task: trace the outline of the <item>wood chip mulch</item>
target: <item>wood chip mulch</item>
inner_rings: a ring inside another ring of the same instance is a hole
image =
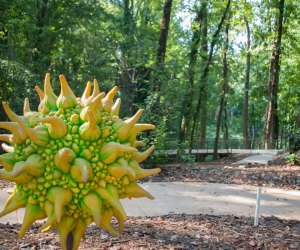
[[[231,157],[222,159],[214,162],[197,163],[192,165],[186,164],[171,164],[159,166],[162,169],[160,174],[143,179],[142,182],[200,182],[223,183],[230,184],[261,185],[266,187],[290,189],[300,190],[300,166],[294,166],[286,164],[282,165],[266,165],[252,164],[238,165],[234,163],[240,158]]]
[[[245,217],[227,216],[197,215],[183,215],[169,215],[158,217],[129,217],[125,225],[125,230],[122,234],[115,236],[109,234],[94,225],[89,226],[86,233],[86,240],[81,242],[80,249],[107,249],[112,250],[149,249],[233,249],[300,249],[300,221],[293,221],[281,220],[275,217],[261,218],[259,227],[253,227],[253,219]],[[50,232],[45,234],[37,233],[37,226],[32,227],[23,240],[18,240],[17,235],[20,225],[6,225],[0,224],[0,249],[11,249],[15,250],[28,249],[60,249],[57,231]]]

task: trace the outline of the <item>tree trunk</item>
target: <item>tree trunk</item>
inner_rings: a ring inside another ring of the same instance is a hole
[[[229,13],[227,13],[225,33],[225,42],[223,50],[223,79],[221,95],[220,100],[219,111],[217,116],[216,129],[216,133],[214,143],[213,159],[217,159],[218,157],[219,136],[220,132],[221,120],[224,108],[226,95],[228,91],[228,71],[227,52],[229,40],[228,36],[229,30]]]
[[[226,149],[228,150],[229,148],[229,140],[228,142],[229,138],[228,128],[227,121],[227,111],[226,109],[227,103],[225,99],[224,108],[224,113],[222,126],[223,134],[224,144]]]
[[[206,5],[205,12],[205,16],[203,22],[202,36],[200,53],[201,61],[202,65],[206,65],[204,69],[204,73],[203,78],[201,75],[200,84],[200,93],[199,98],[201,94],[200,111],[199,109],[200,115],[200,136],[199,147],[200,149],[204,148],[205,143],[206,139],[207,113],[207,81],[209,66],[210,62],[208,62],[208,60],[213,60],[207,56],[211,54],[209,53],[208,52],[208,36],[207,38],[208,32],[207,11],[207,7]],[[213,46],[215,45],[210,45]]]
[[[205,30],[204,26],[207,26],[207,22],[203,24],[202,32],[201,53],[200,55],[202,59],[202,65],[204,62],[204,68],[201,74],[200,81],[200,89],[197,104],[196,110],[193,116],[193,122],[191,130],[190,151],[193,144],[193,139],[197,122],[198,115],[201,108],[201,118],[200,139],[199,148],[203,148],[206,138],[206,126],[207,104],[207,79],[209,72],[209,68],[212,63],[212,58],[215,45],[224,21],[226,17],[230,7],[231,0],[228,0],[225,10],[221,19],[218,25],[217,29],[213,35],[209,48],[210,48],[208,55],[207,60],[206,59],[205,52],[207,52],[207,43],[205,44],[205,39],[203,42],[203,36],[205,37],[207,38],[207,29],[206,32],[206,36],[205,35]]]
[[[134,96],[136,89],[132,80],[132,66],[134,58],[133,53],[135,44],[134,41],[134,21],[132,15],[132,11],[133,7],[130,2],[130,0],[124,0],[123,5],[123,23],[122,28],[125,38],[123,42],[122,41],[120,46],[122,53],[122,57],[117,59],[116,60],[119,66],[120,70],[119,77],[118,81],[120,85],[120,89],[124,96],[122,100],[122,106],[126,113],[123,115],[128,115],[134,113],[133,108],[133,101],[132,96]]]
[[[299,101],[298,110],[299,110],[297,115],[296,126],[297,129],[300,129],[300,103]]]
[[[161,20],[160,28],[159,47],[158,45],[157,56],[157,63],[158,65],[164,63],[165,61],[166,51],[168,36],[169,27],[171,14],[172,6],[172,0],[166,0],[164,5],[163,12],[163,16]]]
[[[166,56],[166,52],[167,44],[169,29],[170,20],[172,7],[172,0],[166,0],[164,6],[163,11],[163,15],[161,20],[160,29],[160,34],[158,44],[157,54],[156,63],[157,70],[156,75],[153,80],[154,87],[154,91],[158,93],[158,97],[160,96],[160,92],[162,85],[162,81],[159,80],[159,76],[163,74],[165,58]]]
[[[36,2],[37,13],[36,20],[36,38],[33,46],[36,48],[33,53],[32,56],[32,61],[35,62],[35,67],[34,65],[33,71],[39,76],[48,68],[51,62],[50,55],[50,49],[52,42],[48,41],[46,41],[51,43],[49,44],[45,43],[44,37],[43,35],[46,22],[46,20],[48,9],[48,4],[49,0],[41,0]],[[32,86],[34,89],[34,84]]]
[[[167,43],[169,30],[170,21],[172,8],[172,0],[166,0],[163,9],[163,15],[161,20],[160,29],[160,34],[158,42],[158,46],[156,60],[156,70],[151,78],[150,82],[151,88],[150,86],[152,97],[153,95],[153,100],[148,112],[153,117],[149,120],[155,124],[157,123],[157,119],[163,115],[161,109],[158,108],[161,96],[161,91],[164,81],[160,80],[164,73],[164,65],[166,54]]]
[[[251,44],[250,35],[250,30],[248,21],[246,17],[244,18],[245,22],[247,38],[246,49],[247,50],[246,57],[245,79],[244,90],[244,95],[243,114],[243,145],[244,149],[248,149],[249,147],[249,138],[248,113],[249,95],[249,91],[250,71],[250,56],[251,58],[250,49]]]
[[[281,44],[283,29],[284,5],[284,0],[280,0],[278,6],[279,13],[277,22],[277,38],[275,42],[274,48],[272,52],[269,71],[269,100],[267,108],[266,122],[265,135],[265,149],[274,148],[278,139],[279,126],[277,97],[278,95],[278,86],[279,82],[280,64]],[[271,141],[271,135],[272,137],[272,144]]]
[[[199,25],[200,26],[193,25],[192,28],[193,26],[192,32],[193,32],[191,44],[191,49],[189,57],[189,65],[188,74],[189,88],[184,100],[183,103],[181,112],[183,117],[184,117],[183,121],[181,128],[180,138],[179,138],[181,142],[187,139],[189,126],[190,126],[191,116],[193,109],[194,87],[195,69],[197,58],[198,51],[200,40],[200,33],[203,19],[202,14],[202,7],[201,7],[197,14],[197,15],[194,21],[194,24],[198,23]]]

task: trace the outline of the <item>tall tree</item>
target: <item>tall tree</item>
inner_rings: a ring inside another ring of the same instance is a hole
[[[190,126],[191,118],[193,111],[193,101],[195,89],[194,83],[195,81],[195,69],[198,56],[199,45],[200,41],[200,34],[202,29],[202,25],[206,18],[207,11],[206,10],[207,6],[207,2],[203,1],[200,8],[197,12],[196,18],[194,20],[192,24],[192,32],[191,47],[189,55],[188,76],[188,90],[185,96],[182,107],[181,113],[180,130],[179,134],[180,138],[179,138],[181,142],[187,139],[188,134],[188,130]]]
[[[158,107],[162,93],[161,94],[161,89],[164,84],[163,77],[164,79],[165,70],[164,72],[165,64],[164,66],[166,56],[167,44],[169,31],[170,21],[172,9],[172,4],[173,0],[166,0],[163,7],[163,13],[160,24],[160,33],[158,41],[158,47],[156,55],[156,70],[151,78],[151,88],[153,95],[154,100],[149,108],[150,112],[155,116],[162,116],[161,111]],[[153,122],[157,123],[157,117],[155,117]]]
[[[244,149],[250,148],[249,147],[249,135],[248,116],[249,96],[249,92],[250,72],[250,61],[251,57],[250,48],[251,44],[250,35],[250,29],[248,20],[246,16],[246,14],[244,18],[246,30],[246,35],[247,39],[246,44],[246,62],[245,73],[244,92],[243,115],[243,143]]]
[[[268,102],[266,118],[265,139],[265,148],[267,149],[275,147],[278,139],[279,129],[278,106],[278,91],[280,68],[280,57],[282,49],[281,48],[282,35],[283,31],[283,26],[284,10],[285,0],[279,0],[277,8],[278,8],[278,16],[276,22],[276,38],[272,52],[270,61],[269,72],[269,78],[268,82],[269,86],[269,98]],[[272,143],[271,140],[271,135],[272,137]]]
[[[116,59],[120,68],[120,72],[119,77],[120,88],[124,96],[123,104],[125,108],[129,113],[133,113],[133,99],[135,92],[135,87],[133,83],[132,71],[134,62],[133,52],[135,47],[134,34],[133,6],[133,1],[128,0],[124,0],[122,8],[123,10],[123,22],[122,29],[124,38],[121,43],[121,50],[122,56]]]
[[[222,56],[223,62],[223,69],[222,86],[220,98],[219,110],[218,112],[216,124],[216,132],[215,136],[214,145],[213,158],[216,159],[218,158],[218,154],[219,138],[220,133],[221,121],[223,113],[226,100],[226,95],[228,91],[228,68],[227,55],[229,40],[229,12],[227,12],[226,22],[225,35],[225,40],[223,48]]]
[[[214,49],[224,22],[230,7],[231,0],[228,0],[224,12],[218,25],[216,30],[213,35],[210,43],[208,57],[207,54],[207,43],[202,40],[201,45],[200,55],[202,58],[202,64],[203,69],[201,73],[200,80],[200,88],[198,97],[197,106],[193,116],[193,121],[191,131],[190,146],[190,150],[193,145],[193,140],[199,114],[199,112],[201,116],[200,125],[200,148],[203,148],[206,138],[207,114],[207,81],[209,73],[209,69],[212,63],[212,60]],[[205,37],[205,28],[203,27],[202,37],[201,38]]]
[[[158,45],[157,56],[157,65],[160,65],[164,63],[165,62],[166,52],[168,37],[170,22],[171,13],[172,7],[172,1],[174,0],[166,0],[164,4],[163,13],[163,14],[160,25],[160,33]]]

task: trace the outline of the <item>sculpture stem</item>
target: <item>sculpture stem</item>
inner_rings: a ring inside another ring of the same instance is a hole
[[[70,232],[67,237],[67,250],[72,250],[73,248],[73,236],[72,232]]]

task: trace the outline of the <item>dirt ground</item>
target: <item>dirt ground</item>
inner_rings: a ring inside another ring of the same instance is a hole
[[[166,216],[156,217],[129,217],[125,224],[125,231],[117,236],[113,236],[93,224],[89,226],[86,232],[86,240],[81,242],[80,249],[140,250],[145,249],[215,249],[221,250],[238,249],[300,249],[300,221],[281,220],[275,217],[261,218],[259,227],[253,227],[253,218],[229,216],[195,215],[179,215],[171,214]],[[144,180],[145,181],[155,181],[208,182],[256,185],[262,184],[264,186],[300,190],[300,166],[290,166],[285,164],[265,166],[255,165],[238,166],[234,164],[242,156],[235,156],[208,163],[198,163],[193,165],[181,164],[174,164],[161,166],[162,170],[161,174]],[[55,230],[49,233],[38,233],[39,224],[34,224],[23,239],[18,239],[17,234],[21,225],[0,224],[0,250],[9,249],[17,250],[24,249],[60,249],[58,234]],[[0,188],[11,187],[9,182],[0,181]]]

